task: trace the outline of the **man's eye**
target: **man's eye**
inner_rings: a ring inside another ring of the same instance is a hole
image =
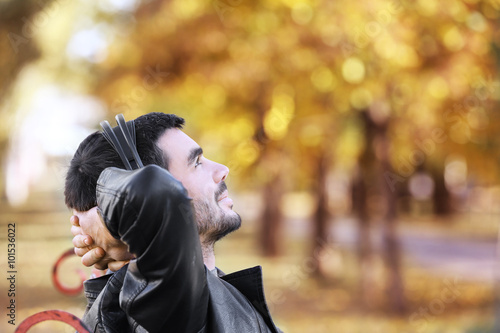
[[[202,164],[200,160],[200,156],[198,156],[195,163],[195,167],[197,167],[197,166]]]

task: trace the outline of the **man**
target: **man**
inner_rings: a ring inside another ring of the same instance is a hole
[[[131,262],[115,273],[85,282],[85,290],[89,302],[83,321],[97,332],[279,332],[272,321],[264,299],[260,267],[225,275],[215,268],[214,242],[240,227],[241,219],[232,209],[232,204],[224,181],[229,171],[225,166],[206,159],[201,148],[181,130],[184,120],[174,115],[151,113],[135,119],[137,150],[142,161],[146,167],[132,171],[121,170],[123,164],[118,156],[100,133],[94,133],[82,142],[71,163],[67,176],[65,190],[66,203],[75,213],[72,217],[75,251],[86,265],[96,264],[101,268],[108,266],[114,270],[131,258]]]

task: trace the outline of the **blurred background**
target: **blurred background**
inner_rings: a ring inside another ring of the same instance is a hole
[[[70,297],[57,291],[51,279],[54,262],[71,246],[69,211],[64,204],[63,188],[66,169],[79,143],[105,119],[114,124],[114,116],[122,112],[127,120],[152,111],[175,113],[187,119],[185,131],[203,147],[206,157],[229,166],[228,186],[237,211],[243,216],[243,229],[216,245],[217,265],[226,272],[262,264],[268,303],[277,325],[287,332],[499,332],[497,239],[500,196],[499,151],[500,59],[500,2],[496,0],[373,0],[369,1],[285,0],[170,0],[102,0],[98,2],[58,0],[0,0],[0,239],[2,276],[0,280],[1,332],[13,332],[15,328],[8,323],[7,239],[8,223],[16,223],[16,324],[40,310],[61,309],[81,317],[86,304],[82,293]],[[62,262],[57,274],[61,283],[71,288],[79,286],[78,268],[88,277],[90,273],[74,256]],[[47,321],[36,326],[29,332],[72,332],[71,326]]]

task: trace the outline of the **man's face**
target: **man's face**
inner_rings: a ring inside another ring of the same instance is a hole
[[[227,167],[205,158],[199,145],[179,129],[168,129],[159,139],[157,144],[168,158],[169,171],[175,178],[181,182],[188,192],[189,196],[193,199],[193,204],[200,235],[202,236],[202,242],[213,243],[231,232],[238,229],[241,224],[241,217],[232,210],[233,202],[228,196],[226,185],[224,181],[229,171]]]

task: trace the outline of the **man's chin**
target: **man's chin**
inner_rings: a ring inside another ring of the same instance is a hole
[[[235,212],[231,210],[231,214],[225,214],[224,220],[224,224],[214,234],[213,237],[216,242],[231,233],[237,230],[241,227],[241,217]]]

